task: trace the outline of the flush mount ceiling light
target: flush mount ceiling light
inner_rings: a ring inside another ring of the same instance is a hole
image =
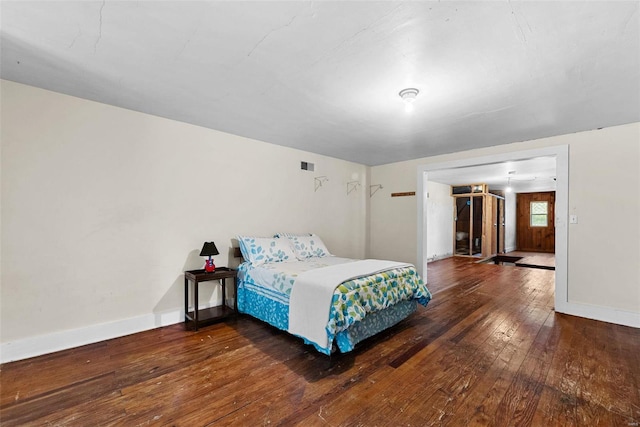
[[[399,94],[405,104],[405,112],[413,112],[413,104],[419,92],[419,90],[415,88],[407,88],[400,91]]]

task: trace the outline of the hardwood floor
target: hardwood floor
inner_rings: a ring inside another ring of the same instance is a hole
[[[303,425],[307,426],[378,425],[443,425],[540,426],[573,425],[631,426],[640,422],[640,330],[553,313],[553,271],[478,264],[473,259],[451,258],[429,264],[429,281],[434,297],[430,304],[390,330],[363,343],[355,352],[329,359],[294,338],[247,316],[187,333],[180,324],[0,366],[0,421],[2,426],[25,425]]]
[[[535,266],[550,267],[555,267],[555,254],[553,253],[532,252],[512,251],[505,255],[514,256],[518,256],[523,258],[517,262],[519,263],[531,265]]]

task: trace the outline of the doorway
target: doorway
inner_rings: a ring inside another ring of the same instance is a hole
[[[556,168],[555,229],[555,248],[556,258],[555,281],[555,309],[559,312],[566,312],[569,305],[568,300],[567,278],[568,268],[568,230],[567,226],[568,212],[569,149],[567,145],[549,147],[487,156],[417,166],[417,205],[418,211],[417,220],[417,267],[424,280],[428,283],[427,256],[428,250],[427,221],[429,178],[429,174],[438,171],[451,170],[474,166],[495,165],[512,161],[519,161],[549,156],[555,158]]]

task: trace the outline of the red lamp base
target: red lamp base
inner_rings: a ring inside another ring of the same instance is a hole
[[[208,259],[207,261],[206,259],[206,263],[204,268],[205,272],[214,272],[215,270],[215,264],[214,264],[212,259]]]

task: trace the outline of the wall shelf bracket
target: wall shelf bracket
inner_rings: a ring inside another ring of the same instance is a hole
[[[323,183],[328,181],[328,178],[325,176],[317,176],[319,177],[314,177],[314,192],[318,191],[319,188],[322,187]]]
[[[381,185],[383,184],[377,184],[373,185],[370,185],[370,197],[372,197],[378,190],[385,188]]]
[[[361,185],[362,184],[358,181],[349,181],[351,182],[347,182],[347,195],[348,195],[352,192],[357,190]]]

